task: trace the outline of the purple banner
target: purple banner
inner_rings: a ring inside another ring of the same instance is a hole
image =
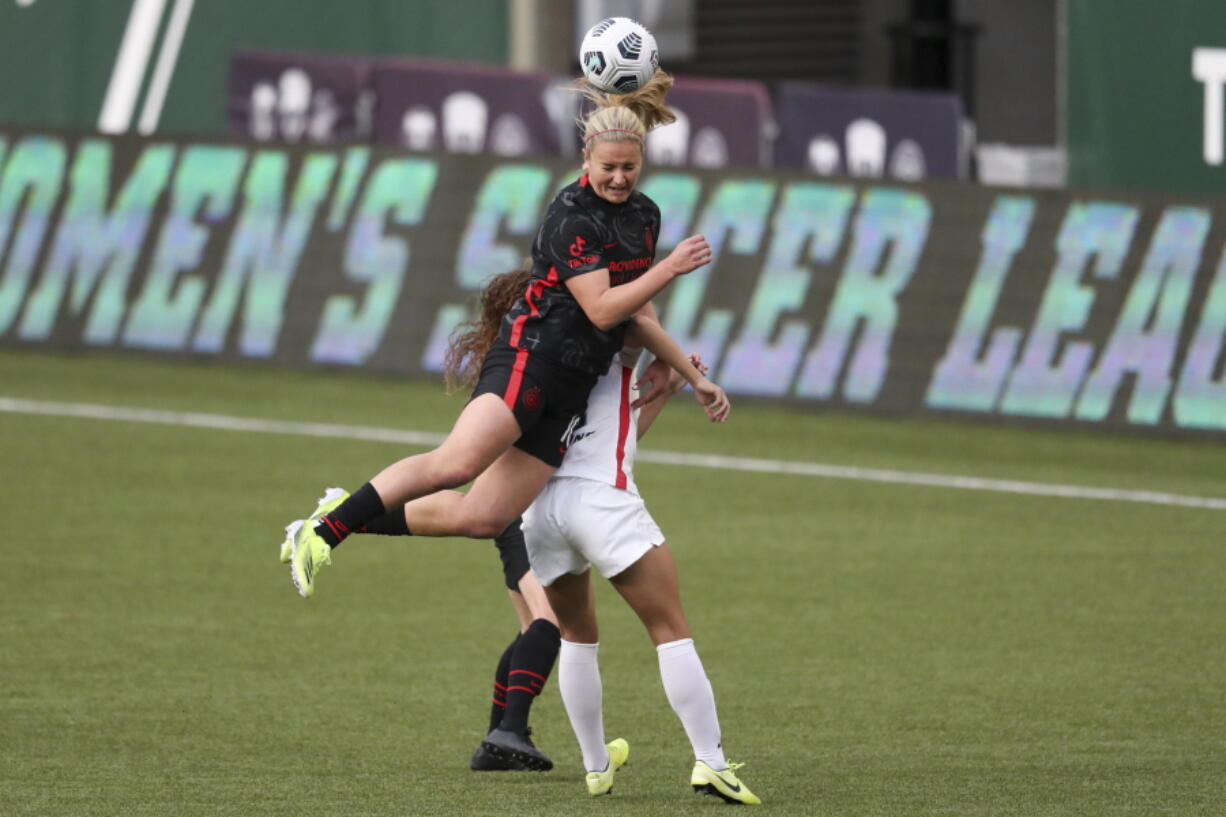
[[[779,133],[775,151],[775,165],[782,168],[803,168],[822,176],[843,175],[892,178],[914,182],[925,178],[961,178],[965,177],[961,136],[962,107],[955,94],[881,91],[838,90],[797,83],[784,83],[780,88],[775,110]]]
[[[770,102],[765,87],[759,83],[740,81],[678,78],[666,101],[678,118],[676,123],[654,130],[648,137],[647,149],[648,159],[654,165],[686,165],[711,168],[731,166],[760,167],[769,165],[769,157],[764,140],[770,116]]]
[[[555,86],[554,78],[546,74],[516,72],[500,68],[422,60],[380,60],[373,71],[370,84],[378,101],[373,136],[376,143],[396,145],[415,151],[442,150],[455,153],[490,153],[505,156],[560,154],[563,133],[573,129],[573,114],[578,95]]]
[[[425,60],[372,60],[368,58],[269,53],[239,53],[231,64],[229,115],[232,132],[257,139],[294,142],[369,141],[422,152],[487,153],[510,157],[526,155],[575,155],[580,145],[575,123],[582,100],[568,78],[471,64]],[[782,84],[773,113],[779,134],[772,157],[766,141],[773,109],[764,86],[755,82],[680,78],[667,99],[679,121],[650,133],[646,158],[655,166],[803,168],[818,174],[893,178],[908,181],[964,177],[961,105],[953,94],[833,90],[800,83]]]
[[[358,57],[332,57],[295,53],[239,53],[233,56],[230,63],[227,118],[232,133],[260,141],[321,142],[362,140],[369,137],[372,99],[368,89],[372,60]]]

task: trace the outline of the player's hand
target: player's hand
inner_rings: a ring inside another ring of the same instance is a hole
[[[676,275],[684,275],[710,262],[713,257],[713,251],[703,235],[694,235],[681,241],[668,256],[668,261],[672,266]]]
[[[730,402],[725,392],[721,387],[704,377],[694,386],[695,397],[703,407],[711,421],[721,423],[726,422],[731,410]]]
[[[709,368],[702,360],[700,355],[696,353],[692,353],[688,357],[692,365],[698,370],[701,375],[705,376],[709,373]]]
[[[688,383],[687,377],[674,369],[668,368],[668,386],[669,394],[674,394],[685,388]],[[703,376],[707,375],[709,369],[703,362],[700,356],[697,353],[688,355],[688,359],[690,363],[699,374]]]
[[[687,384],[686,377],[657,359],[646,366],[643,375],[636,383],[636,387],[640,392],[640,396],[632,403],[631,408],[636,409],[662,398],[668,397],[683,389]],[[701,375],[707,375],[708,368],[697,354],[690,354],[689,361]]]
[[[638,381],[636,385],[640,392],[640,396],[632,403],[631,408],[636,409],[663,398],[666,398],[672,394],[671,383],[672,376],[676,373],[667,365],[657,359],[647,365],[644,370],[643,375]],[[682,379],[683,386],[685,381]]]

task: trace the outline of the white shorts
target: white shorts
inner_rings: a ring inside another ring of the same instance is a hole
[[[648,512],[641,496],[596,480],[563,477],[551,480],[523,516],[523,531],[531,567],[542,585],[547,586],[564,574],[581,574],[591,565],[605,578],[616,576],[637,561],[652,548],[666,542],[663,534]]]

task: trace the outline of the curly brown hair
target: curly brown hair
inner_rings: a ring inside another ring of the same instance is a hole
[[[526,263],[523,268],[491,277],[480,294],[477,313],[475,317],[457,326],[452,333],[448,350],[444,359],[444,377],[448,393],[473,387],[478,379],[485,356],[496,340],[503,317],[523,294],[532,277],[531,265]]]

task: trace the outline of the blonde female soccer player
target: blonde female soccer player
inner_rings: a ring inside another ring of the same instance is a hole
[[[531,279],[501,320],[498,337],[485,356],[473,396],[444,442],[434,450],[393,462],[330,510],[317,507],[309,522],[297,528],[290,543],[291,578],[302,597],[313,595],[318,571],[331,563],[331,553],[347,536],[407,502],[407,523],[412,535],[490,537],[498,535],[524,511],[560,464],[567,448],[568,433],[583,411],[590,390],[622,344],[631,317],[655,317],[650,300],[674,279],[710,262],[713,251],[703,236],[685,238],[662,262],[654,262],[661,215],[657,205],[635,188],[642,170],[647,130],[675,119],[664,103],[672,78],[658,71],[650,83],[629,95],[611,96],[589,87],[588,94],[598,107],[584,119],[584,176],[561,191],[548,207],[532,249]],[[722,422],[729,408],[724,391],[689,367],[683,373],[713,421]],[[448,490],[472,482],[467,494]]]

